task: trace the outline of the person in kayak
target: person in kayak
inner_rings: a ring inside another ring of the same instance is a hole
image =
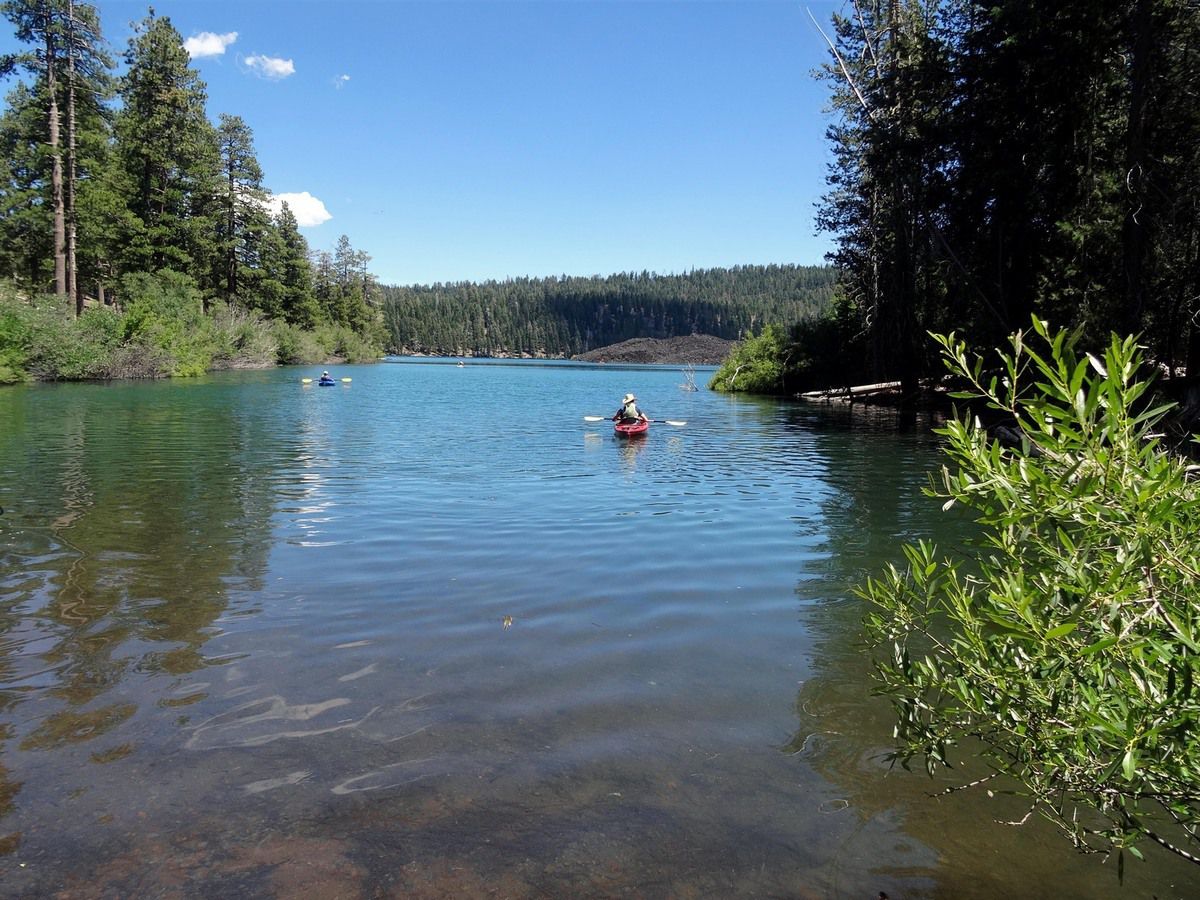
[[[622,400],[622,406],[612,417],[613,421],[626,422],[648,421],[647,416],[637,407],[635,394],[627,393]]]
[[[323,371],[321,376],[319,380],[323,383],[332,383],[333,381],[328,371]]]

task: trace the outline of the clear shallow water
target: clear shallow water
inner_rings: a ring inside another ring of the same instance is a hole
[[[1075,855],[1046,827],[998,828],[1024,811],[981,797],[928,798],[947,782],[887,771],[880,758],[891,730],[889,711],[871,698],[851,584],[898,556],[901,541],[927,535],[953,544],[961,526],[918,492],[940,460],[924,428],[899,428],[889,413],[859,414],[681,390],[677,368],[413,362],[338,369],[350,385],[302,387],[299,370],[223,374],[189,382],[46,386],[0,390],[0,896],[612,897],[1001,897],[1196,896],[1200,881],[1183,865],[1134,866],[1120,889],[1111,868]],[[688,420],[685,428],[656,425],[644,440],[621,441],[583,415],[608,415],[631,389],[653,417]]]

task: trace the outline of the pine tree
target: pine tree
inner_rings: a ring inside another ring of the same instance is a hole
[[[121,85],[122,107],[116,118],[119,187],[131,216],[127,219],[121,270],[153,272],[167,267],[191,275],[206,293],[219,287],[214,272],[219,253],[215,240],[219,193],[219,154],[215,131],[206,117],[206,87],[190,66],[179,34],[167,18],[150,15],[141,23],[126,52],[127,71]]]
[[[6,108],[0,118],[0,272],[31,292],[39,292],[53,285],[53,212],[51,204],[45,203],[48,163],[46,149],[46,120],[44,99],[25,85],[17,85],[6,98]]]
[[[77,315],[82,315],[84,298],[80,274],[78,242],[80,221],[79,208],[80,182],[88,173],[87,162],[93,161],[92,172],[101,168],[107,155],[107,142],[87,141],[100,127],[107,139],[108,123],[102,102],[108,99],[111,88],[110,71],[112,67],[101,32],[98,14],[92,5],[67,0],[67,16],[65,29],[67,133],[66,144],[66,174],[64,198],[66,226],[66,260],[68,291],[75,299]],[[81,132],[80,120],[85,118],[92,127]]]
[[[930,362],[922,355],[923,336],[937,313],[943,252],[938,241],[938,205],[946,156],[943,132],[947,95],[946,48],[938,36],[942,4],[935,0],[877,0],[855,4],[855,18],[835,16],[836,41],[831,42],[832,61],[824,70],[840,120],[828,129],[836,160],[829,175],[831,189],[819,214],[819,225],[840,235],[834,260],[843,272],[845,289],[858,310],[871,347],[870,375],[897,377],[910,390]]]
[[[1200,86],[1195,54],[1200,42],[1200,5],[1182,0],[1100,0],[1092,5],[1039,3],[1032,0],[879,0],[855,3],[845,17],[836,17],[828,77],[838,118],[829,131],[835,156],[819,225],[839,235],[835,260],[870,347],[875,376],[906,380],[929,370],[927,331],[963,330],[987,345],[1040,316],[1061,326],[1082,327],[1089,343],[1101,344],[1111,328],[1143,335],[1164,362],[1200,361],[1200,274],[1197,270],[1200,120],[1194,98]]]
[[[108,68],[112,68],[100,33],[98,16],[92,6],[72,0],[7,0],[0,9],[14,25],[18,40],[35,45],[36,50],[0,60],[0,70],[19,66],[33,73],[40,87],[35,91],[45,102],[45,141],[48,170],[45,191],[51,218],[54,290],[60,297],[76,296],[77,312],[82,308],[82,296],[77,289],[76,239],[77,235],[76,195],[79,174],[78,153],[78,112],[95,111],[97,103],[107,95]],[[62,109],[66,108],[66,138],[64,147]]]
[[[264,247],[263,266],[267,279],[278,286],[278,312],[270,313],[302,328],[311,329],[320,321],[321,312],[313,292],[313,274],[307,241],[299,231],[298,222],[286,201],[276,217]]]
[[[239,290],[245,280],[253,281],[259,268],[258,259],[269,221],[266,209],[267,193],[262,187],[262,171],[255,155],[252,132],[241,117],[222,114],[217,132],[222,171],[222,188],[217,200],[218,214],[215,219],[219,272],[213,276],[222,286],[226,299],[232,301],[240,298],[248,305],[263,308],[269,305],[242,296]]]

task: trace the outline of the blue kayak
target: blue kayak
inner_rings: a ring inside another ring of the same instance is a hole
[[[318,386],[333,386],[337,384],[336,380],[323,378],[318,380]]]

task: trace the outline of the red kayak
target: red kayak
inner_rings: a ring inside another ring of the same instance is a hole
[[[641,435],[647,432],[649,427],[650,421],[632,420],[624,420],[614,425],[615,432],[618,436],[627,437]]]

